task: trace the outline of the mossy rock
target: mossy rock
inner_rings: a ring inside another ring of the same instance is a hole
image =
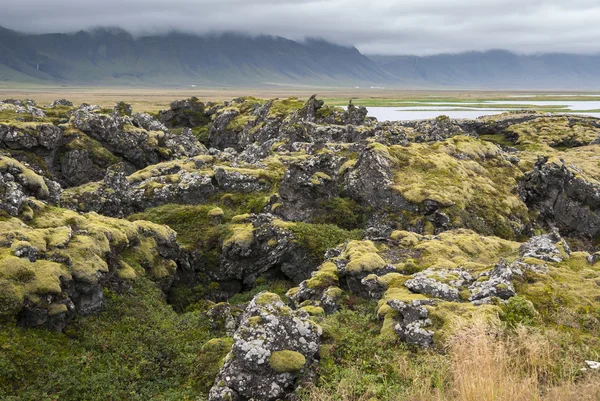
[[[300,353],[295,351],[289,350],[284,350],[280,351],[276,351],[272,353],[269,359],[269,365],[278,373],[292,373],[300,371],[304,367],[306,363],[306,358]]]

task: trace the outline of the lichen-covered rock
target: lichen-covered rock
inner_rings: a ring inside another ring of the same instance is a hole
[[[73,126],[99,142],[107,149],[114,154],[122,157],[137,168],[141,168],[167,160],[185,156],[190,157],[206,153],[205,147],[199,143],[189,130],[185,130],[180,133],[173,133],[163,130],[164,126],[156,121],[152,121],[150,116],[137,114],[131,117],[129,111],[116,113],[110,115],[98,113],[88,107],[81,107],[73,112]],[[160,128],[161,130],[150,130]]]
[[[458,301],[460,288],[468,284],[473,281],[473,277],[466,271],[458,269],[451,270],[441,269],[437,270],[429,269],[412,275],[411,279],[407,280],[404,284],[407,288],[414,292],[449,301]]]
[[[293,311],[283,304],[278,296],[264,291],[253,298],[244,312],[240,326],[235,333],[233,346],[210,391],[209,401],[238,401],[250,399],[272,401],[284,398],[293,393],[300,379],[310,375],[315,366],[320,342],[321,328],[311,321],[305,311]]]
[[[25,165],[14,159],[4,156],[0,156],[0,210],[5,212],[13,216],[17,216],[23,212],[31,213],[31,209],[27,205],[26,199],[29,197],[47,201],[51,203],[56,203],[61,192],[60,185],[40,175]]]
[[[469,288],[471,295],[468,300],[476,304],[482,304],[491,302],[491,298],[495,297],[506,300],[516,295],[515,289],[512,283],[513,276],[521,276],[523,273],[516,264],[508,265],[505,261],[501,261],[490,271],[481,273],[473,284]]]
[[[428,317],[428,310],[423,306],[435,304],[433,300],[415,300],[408,303],[396,300],[389,300],[388,304],[397,314],[394,329],[402,341],[422,347],[427,347],[433,344],[433,331],[424,328],[432,324]]]
[[[233,337],[241,321],[246,305],[231,305],[227,303],[218,303],[210,308],[207,313],[210,319],[213,330],[221,330],[225,332],[227,337]]]
[[[205,202],[217,192],[228,192],[249,193],[257,191],[264,191],[273,186],[277,179],[276,174],[270,175],[260,168],[235,168],[224,165],[215,165],[215,159],[210,156],[201,155],[191,158],[187,158],[152,165],[129,176],[125,165],[116,165],[108,169],[103,181],[69,189],[64,192],[62,199],[63,205],[81,211],[93,211],[111,216],[123,216],[168,203],[193,204]]]
[[[38,108],[36,102],[30,99],[21,100],[13,99],[6,99],[0,102],[0,108],[4,109],[6,105],[11,106],[11,110],[19,114],[27,114],[34,118],[45,118],[46,114],[43,109]]]
[[[43,123],[32,123],[14,124],[8,123],[6,124],[0,124],[0,147],[17,150],[38,151],[47,151],[55,149],[58,147],[63,137],[63,131],[58,127],[51,124]]]
[[[74,104],[70,101],[66,99],[56,99],[58,100],[54,100],[50,105],[50,107],[54,108],[63,106],[66,107],[72,107],[73,105]]]
[[[443,115],[434,119],[405,122],[401,122],[400,124],[405,127],[409,127],[413,130],[407,136],[415,142],[431,142],[442,141],[458,135],[467,135],[471,132],[465,132],[458,121],[450,119],[449,117]]]
[[[559,234],[558,230],[554,229],[552,233],[533,237],[526,243],[520,247],[520,253],[523,258],[527,258],[529,257],[551,262],[562,262],[563,258],[561,251],[557,246],[557,243],[562,248],[562,252],[568,255],[570,251],[569,247],[565,240]]]

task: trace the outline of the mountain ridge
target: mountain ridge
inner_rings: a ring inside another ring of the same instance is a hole
[[[303,41],[296,41],[276,36],[260,35],[255,37],[232,32],[202,36],[174,31],[163,35],[134,36],[120,28],[101,28],[73,33],[27,34],[0,27],[0,81],[105,85],[177,86],[185,85],[225,86],[247,86],[274,83],[285,85],[307,84],[312,85],[355,86],[371,85],[417,89],[600,89],[600,55],[584,55],[560,53],[529,55],[520,55],[504,50],[423,56],[366,56],[355,47],[339,45],[322,39],[310,38]]]

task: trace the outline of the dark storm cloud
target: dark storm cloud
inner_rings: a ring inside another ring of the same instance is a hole
[[[426,54],[502,48],[524,53],[541,52],[565,52],[600,53],[600,2],[596,0],[388,0],[195,0],[21,0],[1,0],[0,25],[16,30],[30,32],[69,32],[97,26],[118,26],[137,34],[164,32],[171,30],[199,33],[234,31],[252,34],[272,34],[294,39],[318,37],[344,44],[353,44],[365,53],[398,54]]]

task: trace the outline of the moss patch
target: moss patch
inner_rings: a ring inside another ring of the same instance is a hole
[[[279,373],[283,373],[296,372],[302,369],[306,363],[305,357],[300,353],[295,351],[289,350],[284,350],[282,351],[276,351],[272,353],[269,359],[269,364],[275,371]]]

